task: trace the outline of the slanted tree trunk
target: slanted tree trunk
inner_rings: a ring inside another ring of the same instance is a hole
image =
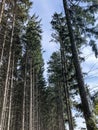
[[[7,0],[2,0],[1,8],[0,17],[0,25],[2,20],[4,10],[5,2]]]
[[[9,106],[8,119],[8,121],[7,130],[10,130],[11,117],[12,107],[12,101],[13,91],[13,87],[15,86],[13,86],[14,72],[14,53],[13,56],[12,61],[13,59],[12,64],[12,71],[11,82],[10,93]]]
[[[76,72],[77,80],[79,88],[80,95],[82,103],[83,111],[86,123],[87,129],[90,130],[95,130],[97,129],[96,126],[93,116],[93,115],[90,109],[89,104],[86,93],[84,81],[83,76],[80,65],[79,58],[77,50],[75,41],[72,27],[71,22],[69,11],[68,7],[67,0],[63,0],[63,4],[65,12],[67,24],[69,33],[70,40],[72,53],[73,58],[74,62],[74,64]]]
[[[12,27],[11,36],[10,44],[9,51],[8,61],[7,70],[6,76],[5,87],[4,94],[3,105],[2,109],[1,122],[1,130],[3,130],[4,125],[3,127],[4,124],[3,121],[4,123],[4,118],[6,106],[7,100],[8,84],[8,81],[10,69],[11,59],[12,52],[13,38],[14,34],[15,20],[15,12],[14,10],[13,15]]]

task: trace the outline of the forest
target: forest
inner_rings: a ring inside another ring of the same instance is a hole
[[[35,12],[30,15],[30,10],[34,5],[34,0],[0,0],[0,130],[98,130],[98,90],[97,88],[92,95],[90,89],[90,85],[86,84],[84,78],[87,73],[82,70],[81,64],[87,60],[83,55],[84,53],[81,48],[91,48],[92,52],[97,60],[98,54],[98,0],[62,0],[62,3],[64,12],[59,13],[55,11],[54,14],[52,14],[50,23],[52,28],[51,41],[59,45],[59,50],[52,53],[48,62],[47,63],[47,77],[44,76],[45,66],[43,55],[44,51],[42,45],[43,34],[42,21],[41,17]],[[83,123],[82,127],[79,127],[79,123]]]

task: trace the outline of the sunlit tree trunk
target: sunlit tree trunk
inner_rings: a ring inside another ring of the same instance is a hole
[[[12,61],[13,59],[12,63],[13,61],[12,66],[12,71],[11,82],[10,93],[9,106],[8,119],[8,121],[7,130],[10,130],[11,117],[12,107],[12,101],[13,91],[13,87],[15,86],[13,86],[14,72],[14,53],[13,56]]]
[[[2,125],[4,127],[2,128],[3,130],[7,129],[7,121],[8,121],[8,110],[9,110],[9,91],[7,91],[6,98],[8,99],[6,100],[6,107],[5,107],[5,111],[4,111],[4,118],[3,118],[3,123],[2,124],[4,124]],[[7,82],[8,90],[10,89],[10,76],[9,76],[9,78],[8,78],[8,83]],[[10,68],[10,71],[11,71],[11,68]],[[10,74],[9,75],[10,75]]]
[[[1,8],[0,17],[0,25],[2,20],[4,10],[5,2],[7,0],[2,0]]]
[[[83,76],[80,65],[78,54],[75,41],[72,27],[71,22],[70,15],[68,7],[68,3],[67,3],[68,1],[67,0],[63,0],[63,2],[66,18],[67,23],[69,34],[70,39],[72,54],[74,62],[74,64],[76,72],[77,80],[79,88],[80,95],[82,103],[83,111],[86,123],[87,129],[90,130],[95,130],[97,129],[96,126],[93,115],[90,109],[88,101],[86,92],[85,87]]]

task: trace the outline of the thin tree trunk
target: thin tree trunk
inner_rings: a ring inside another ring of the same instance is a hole
[[[39,105],[38,107],[39,103],[38,105],[39,100],[38,91],[38,84],[37,86],[38,82],[37,84],[38,80],[38,77],[36,72],[36,112],[37,110],[36,117],[36,130],[38,130],[39,124],[39,119],[38,121],[39,116],[39,112],[38,110],[39,108],[38,109]]]
[[[79,88],[80,95],[82,103],[84,116],[85,117],[86,125],[88,130],[93,130],[97,129],[96,126],[93,116],[93,115],[90,109],[89,104],[86,93],[84,81],[83,76],[80,65],[78,54],[75,41],[72,27],[71,22],[69,11],[68,7],[67,0],[63,0],[63,2],[66,18],[67,24],[69,32],[71,47],[73,57],[75,69],[76,70],[77,80]]]
[[[35,130],[35,70],[33,66],[33,130]]]
[[[1,130],[3,130],[3,125],[4,115],[6,107],[7,97],[6,98],[8,90],[8,84],[7,86],[8,82],[9,74],[10,70],[11,58],[12,52],[13,38],[14,33],[15,21],[15,13],[14,11],[13,18],[13,22],[12,27],[11,38],[10,42],[9,53],[8,62],[7,71],[5,85],[4,95],[3,104],[2,112],[1,119]]]
[[[26,105],[25,107],[26,103],[26,81],[27,69],[27,51],[26,53],[26,57],[25,60],[26,58],[25,63],[25,73],[24,77],[25,75],[24,80],[24,86],[23,99],[23,111],[22,124],[22,130],[25,130],[25,109]]]
[[[30,117],[29,121],[30,121],[29,129],[32,130],[32,104],[33,98],[32,100],[33,94],[32,93],[33,89],[32,86],[33,88],[32,77],[32,60],[31,58],[30,65]]]
[[[11,115],[11,119],[10,124],[11,129],[13,130],[13,126],[14,116],[13,112],[14,114],[13,110],[14,112],[13,107],[12,105]]]
[[[5,2],[7,0],[2,0],[1,10],[0,15],[0,25],[2,20],[4,10]]]
[[[12,61],[13,59],[12,63],[13,61],[12,66],[12,71],[11,82],[10,95],[9,104],[9,108],[8,121],[7,130],[10,130],[11,117],[12,107],[12,101],[13,91],[13,87],[15,86],[13,86],[14,72],[14,53],[13,56]]]
[[[34,127],[35,125],[34,129],[37,130],[37,78],[36,69],[35,72],[35,77],[34,75],[35,79],[34,77],[35,81],[34,80],[35,84],[35,92],[34,90],[35,94],[35,99],[34,112]]]
[[[41,130],[41,121],[40,114],[41,116],[40,111],[40,92],[38,88],[38,130]]]

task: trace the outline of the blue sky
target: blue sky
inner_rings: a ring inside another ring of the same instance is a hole
[[[42,20],[42,28],[43,32],[42,37],[42,46],[44,51],[45,49],[45,53],[43,55],[44,60],[45,64],[45,76],[47,75],[46,70],[47,66],[47,62],[49,59],[52,53],[53,52],[59,49],[59,45],[55,44],[57,43],[50,42],[51,38],[51,34],[53,30],[52,29],[50,24],[52,17],[52,16],[55,12],[59,12],[59,13],[63,11],[63,9],[62,0],[33,0],[33,7],[30,12],[31,15],[35,13],[37,14],[35,15],[39,15],[39,16]],[[86,83],[90,86],[91,90],[93,89],[94,91],[94,86],[97,86],[98,82],[98,58],[97,60],[92,52],[90,47],[87,47],[81,51],[83,51],[83,56],[86,57],[86,62],[82,63],[82,68],[83,72],[89,72],[87,76],[84,77],[85,81],[85,83]],[[82,121],[80,120],[82,119],[78,119],[78,122]],[[83,125],[81,122],[80,125]],[[97,89],[98,91],[98,87],[96,87]],[[89,55],[90,53],[92,55]],[[80,128],[76,129],[78,130]],[[89,56],[87,57],[88,54]]]
[[[92,88],[93,90],[97,89],[98,91],[98,87],[95,86],[97,86],[98,86],[98,58],[95,58],[94,52],[93,54],[92,51],[90,47],[85,47],[87,48],[83,49],[83,54],[85,58],[86,56],[85,60],[86,59],[84,63],[82,63],[82,66],[83,72],[87,72],[88,74],[88,75],[84,77],[85,81],[85,83],[87,83],[92,91]],[[95,87],[97,88],[94,89],[94,87]]]
[[[47,75],[46,71],[47,65],[47,61],[49,60],[50,56],[54,51],[59,49],[59,47],[56,43],[50,42],[51,38],[52,29],[51,26],[50,21],[51,23],[52,16],[54,13],[55,12],[59,12],[63,11],[62,0],[59,0],[55,2],[54,0],[33,0],[33,7],[30,12],[30,14],[36,13],[36,15],[40,15],[39,16],[42,20],[42,28],[43,32],[42,36],[43,35],[42,37],[43,41],[42,39],[42,44],[43,50],[45,50],[45,52],[43,54],[43,56],[45,64],[45,78]]]

